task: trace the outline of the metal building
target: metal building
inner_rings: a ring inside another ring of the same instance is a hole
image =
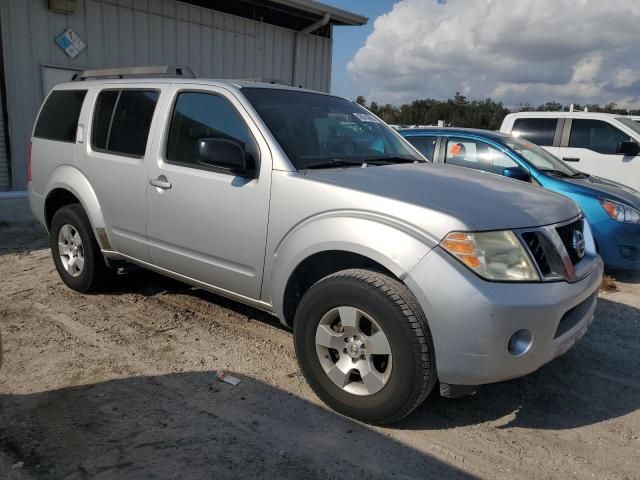
[[[43,98],[55,84],[68,80],[78,71],[90,68],[155,65],[186,65],[199,77],[250,79],[270,79],[323,91],[330,89],[333,26],[366,24],[367,18],[310,0],[0,0],[0,111],[0,191],[26,189],[28,144],[32,125]]]

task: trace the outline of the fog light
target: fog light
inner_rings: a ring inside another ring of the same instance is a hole
[[[508,345],[508,352],[515,357],[519,357],[524,355],[531,349],[533,342],[533,336],[531,331],[527,329],[521,329],[513,334],[509,340]]]

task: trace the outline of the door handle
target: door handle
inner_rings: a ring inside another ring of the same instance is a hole
[[[172,185],[163,174],[156,179],[150,179],[149,182],[150,185],[161,189],[167,190],[172,188]]]
[[[564,157],[561,159],[567,162],[579,162],[580,160],[580,158],[576,157]]]

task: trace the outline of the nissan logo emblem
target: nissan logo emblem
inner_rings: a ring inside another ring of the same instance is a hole
[[[572,245],[574,250],[576,254],[579,259],[583,258],[585,254],[586,245],[583,233],[579,230],[574,230],[572,237]]]

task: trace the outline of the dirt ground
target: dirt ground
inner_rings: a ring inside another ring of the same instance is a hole
[[[138,269],[121,276],[110,291],[91,296],[71,292],[58,278],[41,230],[29,225],[0,225],[0,329],[4,346],[4,363],[0,372],[0,479],[78,478],[283,478],[298,479],[329,478],[536,478],[640,479],[640,277],[617,277],[617,292],[601,292],[596,319],[586,337],[565,355],[524,379],[483,387],[475,396],[450,401],[433,395],[415,413],[394,428],[372,428],[337,415],[322,405],[304,381],[295,360],[291,336],[275,319],[256,310]],[[217,381],[214,371],[226,368],[243,381],[236,387]]]

